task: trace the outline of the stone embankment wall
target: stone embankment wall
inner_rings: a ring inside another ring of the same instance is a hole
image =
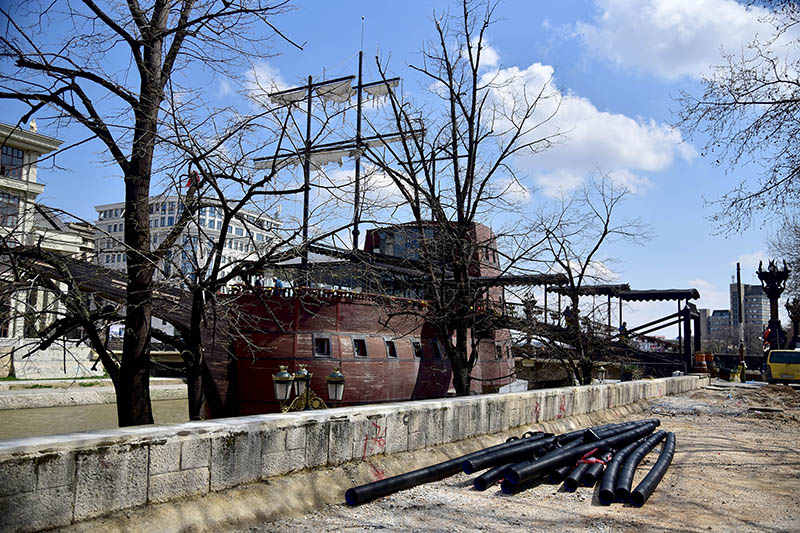
[[[0,344],[0,378],[8,376],[12,371],[15,377],[23,379],[70,378],[94,376],[103,377],[103,366],[98,364],[92,371],[97,355],[89,348],[70,341],[35,352],[28,357],[20,357],[27,352],[25,347],[26,339],[1,339]]]
[[[148,426],[5,441],[0,442],[0,531],[29,531],[66,525],[125,509],[223,490],[299,470],[363,460],[375,455],[410,451],[543,422],[619,407],[644,400],[685,392],[707,383],[707,378],[688,376],[620,383],[424,401],[398,403],[298,413],[251,416],[156,427]]]

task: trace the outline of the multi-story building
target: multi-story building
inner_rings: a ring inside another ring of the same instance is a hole
[[[708,336],[714,338],[725,338],[729,336],[731,331],[731,311],[726,309],[724,310],[714,310],[708,318]]]
[[[211,253],[222,253],[221,264],[224,268],[240,261],[257,257],[260,250],[273,243],[278,222],[275,218],[254,210],[242,210],[228,226],[227,235],[223,240],[221,235],[223,214],[222,208],[212,206],[199,209],[197,216],[185,226],[172,249],[166,256],[155,274],[155,280],[180,283],[184,280],[193,277],[201,265],[205,264]],[[97,213],[95,238],[98,261],[102,266],[115,270],[126,270],[127,258],[124,245],[124,202],[94,206]],[[171,231],[184,211],[184,204],[179,196],[154,196],[149,199],[151,249],[159,247]],[[153,317],[151,325],[169,334],[174,334],[174,328],[162,319]],[[119,336],[123,333],[119,326],[115,331]]]
[[[0,163],[0,237],[5,245],[13,247],[19,245],[38,246],[45,251],[74,256],[89,260],[93,258],[92,230],[85,224],[65,222],[55,209],[36,203],[36,197],[44,191],[45,185],[37,181],[38,164],[40,157],[57,150],[63,141],[36,132],[35,123],[31,123],[30,130],[0,123],[0,144],[3,148]],[[56,295],[34,284],[22,289],[13,282],[13,276],[4,262],[0,261],[0,353],[0,376],[13,372],[19,377],[69,377],[103,372],[91,370],[93,355],[88,348],[66,338],[46,350],[34,351],[39,341],[38,334],[50,322],[64,313]]]
[[[207,258],[209,253],[219,250],[218,243],[223,243],[220,252],[222,256],[221,264],[226,265],[257,256],[259,251],[273,243],[278,222],[275,218],[255,210],[242,210],[228,226],[226,238],[221,239],[223,212],[221,207],[210,206],[199,209],[197,217],[188,223],[177,240],[174,249],[164,261],[156,275],[157,279],[178,278],[183,275],[191,276],[203,259]],[[96,224],[96,245],[99,263],[105,267],[117,270],[125,269],[127,260],[124,247],[124,202],[95,206],[98,216]],[[184,210],[184,204],[179,196],[152,196],[149,204],[151,243],[152,249],[156,249],[173,229]]]
[[[769,300],[763,289],[760,285],[753,285],[743,284],[744,296],[744,324],[747,329],[748,326],[764,328],[768,322],[770,317],[770,311]],[[734,327],[738,327],[739,305],[739,300],[738,287],[736,283],[730,283],[730,300],[731,304],[730,321],[730,325]]]

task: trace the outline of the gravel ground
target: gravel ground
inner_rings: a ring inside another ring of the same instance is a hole
[[[520,531],[578,531],[601,532],[638,531],[800,531],[800,462],[797,451],[800,440],[800,393],[785,386],[735,387],[720,384],[680,396],[661,399],[651,404],[652,414],[662,420],[662,428],[677,433],[676,457],[660,485],[642,509],[618,502],[609,507],[599,504],[596,488],[580,488],[574,493],[565,492],[559,485],[541,484],[513,496],[503,495],[497,486],[482,493],[472,489],[472,476],[460,474],[439,482],[413,488],[355,508],[340,504],[298,517],[268,523],[246,530],[252,532],[281,531],[370,531],[377,530],[429,532]],[[659,456],[656,448],[640,465],[634,484],[638,483]]]

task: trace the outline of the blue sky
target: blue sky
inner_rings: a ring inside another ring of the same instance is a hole
[[[613,266],[619,281],[638,289],[697,287],[701,294],[700,307],[728,308],[728,288],[737,260],[742,261],[744,282],[758,283],[753,273],[760,259],[766,259],[765,236],[775,229],[768,225],[725,236],[706,219],[715,211],[705,201],[717,199],[745,176],[744,169],[727,172],[699,155],[704,138],[689,139],[669,125],[676,122],[677,98],[681,89],[700,95],[699,77],[720,60],[720,47],[736,51],[764,30],[757,13],[732,0],[628,0],[538,1],[512,0],[499,2],[495,24],[486,36],[497,61],[489,68],[516,72],[535,81],[552,74],[552,87],[563,97],[557,124],[571,132],[566,141],[552,152],[516,162],[530,176],[532,206],[559,186],[580,184],[591,172],[602,170],[635,191],[624,206],[624,215],[637,216],[652,227],[655,237],[644,246],[615,245],[606,253],[619,259]],[[433,13],[458,7],[449,1],[406,0],[402,2],[297,0],[296,9],[273,22],[292,39],[304,45],[299,51],[278,40],[256,70],[289,85],[302,82],[308,75],[333,77],[356,73],[363,15],[366,80],[376,77],[372,60],[376,53],[389,60],[393,75],[404,77],[404,90],[411,94],[425,90],[406,65],[418,62],[422,41],[434,38]],[[122,200],[122,185],[115,167],[101,165],[100,145],[91,144],[58,157],[58,164],[68,170],[42,169],[40,177],[48,186],[41,201],[93,219],[93,206]],[[232,78],[198,78],[197,83],[219,99],[234,98],[242,83]],[[674,310],[675,304],[637,306],[635,324]],[[40,131],[74,143],[84,133],[78,130],[48,131],[40,126]]]

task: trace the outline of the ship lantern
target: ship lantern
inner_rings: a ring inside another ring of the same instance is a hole
[[[342,400],[345,382],[345,377],[341,372],[339,368],[336,368],[332,373],[327,376],[326,381],[327,379],[328,395],[330,400],[338,402]]]
[[[303,395],[305,392],[306,387],[310,386],[310,382],[312,375],[306,368],[306,365],[300,364],[298,370],[294,374],[294,383],[296,387],[296,392],[298,396]]]
[[[285,365],[281,365],[279,371],[272,376],[273,380],[275,395],[277,400],[283,402],[287,401],[291,397],[293,378],[292,374],[287,371],[287,367]]]

